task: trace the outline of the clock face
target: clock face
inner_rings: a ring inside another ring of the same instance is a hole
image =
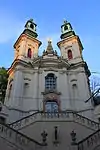
[[[48,102],[50,101],[46,102],[45,108],[46,112],[58,112],[58,106],[56,102]]]

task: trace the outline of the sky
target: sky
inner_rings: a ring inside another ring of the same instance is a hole
[[[100,73],[100,46],[99,48],[100,40],[100,0],[28,0],[30,1],[24,0],[0,0],[0,57],[0,67],[3,67],[2,66],[6,68],[10,67],[11,63],[13,62],[14,56],[14,51],[13,46],[18,37],[24,29],[25,22],[32,17],[33,19],[37,25],[38,39],[42,41],[42,45],[39,50],[39,54],[41,55],[43,50],[46,48],[47,44],[47,39],[50,38],[52,39],[53,46],[58,52],[59,53],[60,52],[56,44],[60,39],[61,31],[61,26],[63,22],[65,19],[70,22],[76,34],[79,36],[84,48],[83,53],[83,57],[85,61],[86,61],[91,72],[96,72]]]

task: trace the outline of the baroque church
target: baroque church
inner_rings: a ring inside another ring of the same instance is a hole
[[[57,51],[53,49],[52,41],[48,40],[47,46],[43,52],[42,56],[39,56],[39,47],[43,44],[38,38],[36,27],[37,26],[33,21],[33,19],[31,19],[26,22],[24,31],[21,34],[16,41],[14,45],[14,60],[11,65],[8,71],[9,76],[8,81],[5,100],[4,104],[0,113],[1,120],[0,127],[0,142],[2,149],[0,150],[38,150],[42,148],[44,150],[62,150],[60,149],[67,150],[100,150],[100,135],[99,124],[98,120],[99,112],[95,111],[92,103],[90,87],[89,80],[90,72],[88,68],[87,64],[84,60],[82,55],[83,47],[80,39],[73,29],[70,23],[66,21],[61,25],[61,33],[60,38],[61,40],[56,43],[60,51],[60,57],[57,52]]]

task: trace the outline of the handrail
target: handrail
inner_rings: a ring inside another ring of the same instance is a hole
[[[33,113],[22,118],[17,120],[18,121],[15,121],[7,125],[12,125],[23,120],[28,118],[38,113],[39,113],[39,111],[34,113]]]
[[[42,112],[37,112],[28,116],[25,117],[17,121],[10,124],[9,124],[12,128],[19,129],[27,125],[28,125],[33,122],[33,123],[39,120],[43,120],[44,118],[44,121],[48,119],[50,120],[51,119],[57,119],[62,120],[60,119],[64,120],[63,119],[76,122],[86,126],[86,127],[90,128],[94,130],[98,130],[99,128],[99,123],[96,122],[91,120],[92,119],[89,119],[85,117],[74,112],[66,111],[52,113],[44,112],[40,111]]]
[[[84,120],[88,120],[86,122],[88,123],[86,124],[92,127],[95,126],[97,131],[98,128],[99,130],[100,124],[99,123],[86,117],[81,115],[74,112],[74,114],[73,112],[74,116],[78,117],[77,116],[80,118],[84,121]]]
[[[82,140],[77,143],[78,147],[78,150],[90,150],[91,148],[91,150],[95,148],[96,145],[97,147],[98,143],[100,146],[100,129],[98,129],[98,130],[88,136]]]
[[[86,117],[81,115],[74,112],[75,115],[76,113],[78,117],[79,116],[83,118],[88,120],[89,121],[90,121],[99,125],[99,123]]]
[[[38,142],[31,138],[27,136],[22,133],[21,133],[7,125],[2,123],[0,123],[0,136],[5,138],[11,142],[11,143],[15,143],[16,144],[20,147],[25,148],[23,149],[28,150],[32,148],[35,150],[37,146],[38,147],[45,146],[43,144]]]

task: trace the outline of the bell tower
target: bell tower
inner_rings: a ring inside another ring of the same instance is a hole
[[[30,60],[34,58],[34,57],[38,57],[38,49],[41,44],[41,43],[37,38],[38,35],[36,31],[36,26],[37,26],[33,21],[33,19],[31,19],[27,21],[25,25],[25,29],[24,30],[17,40],[14,45],[15,53],[15,59],[25,59],[23,60],[27,59],[31,59]]]
[[[5,105],[7,105],[7,106],[17,110],[17,111],[12,114],[16,113],[16,114],[19,119],[22,115],[22,114],[18,112],[21,111],[19,112],[27,111],[27,103],[26,105],[23,97],[26,95],[23,93],[28,93],[25,91],[28,91],[30,87],[30,81],[33,79],[35,79],[32,74],[33,69],[30,64],[32,63],[34,59],[38,58],[38,50],[41,43],[37,38],[38,35],[36,31],[36,26],[38,26],[34,23],[33,19],[31,19],[26,22],[24,30],[18,38],[14,45],[14,47],[15,55],[14,60],[11,66],[8,70],[8,73],[9,75],[7,88],[5,101]],[[12,117],[13,119],[16,117]],[[31,97],[34,95],[30,96]],[[26,71],[27,70],[29,71]],[[32,78],[31,76],[32,75]]]
[[[70,96],[69,101],[70,105],[68,106],[72,109],[70,110],[79,111],[80,111],[84,114],[91,115],[91,113],[86,110],[91,109],[91,102],[85,103],[84,101],[90,97],[90,93],[89,80],[90,72],[88,68],[87,63],[83,60],[82,53],[83,47],[79,37],[74,31],[71,25],[68,21],[64,21],[63,25],[61,27],[61,35],[60,37],[61,39],[57,44],[60,49],[61,53],[61,59],[69,64],[69,66],[67,69],[66,73],[68,81],[68,87]],[[67,95],[66,96],[67,98]]]
[[[79,38],[75,33],[73,30],[73,29],[70,23],[66,21],[64,21],[63,25],[61,27],[61,32],[62,32],[60,37],[61,39],[61,41],[57,43],[57,44],[61,51],[61,57],[68,60],[69,61],[71,62],[69,63],[76,61],[74,60],[78,61],[82,60],[82,53],[83,47],[81,42]]]

